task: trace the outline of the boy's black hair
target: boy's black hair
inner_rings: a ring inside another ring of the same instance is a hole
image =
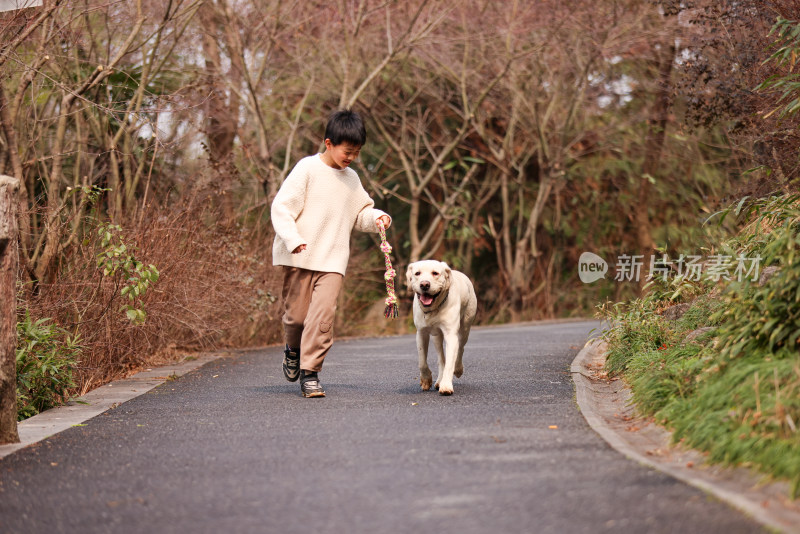
[[[324,139],[330,139],[331,143],[335,146],[345,142],[358,146],[363,146],[366,141],[366,129],[360,116],[357,112],[350,110],[344,109],[333,112],[330,116],[326,127]]]

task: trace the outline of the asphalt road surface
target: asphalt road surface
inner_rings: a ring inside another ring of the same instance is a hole
[[[576,406],[569,365],[596,322],[506,326],[474,329],[464,355],[465,372],[450,398],[419,390],[414,336],[335,341],[320,377],[328,395],[325,399],[302,399],[298,384],[285,382],[280,371],[282,352],[276,347],[222,358],[86,422],[0,460],[0,533],[462,533],[577,533],[616,532],[733,533],[762,531],[756,523],[698,490],[624,458],[604,443],[587,425]]]

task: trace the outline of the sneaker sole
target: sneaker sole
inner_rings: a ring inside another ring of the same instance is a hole
[[[325,397],[325,393],[323,392],[313,392],[305,393],[307,392],[302,392],[302,396],[305,398],[310,398]]]
[[[290,376],[285,369],[284,369],[283,373],[286,380],[290,382],[296,382],[299,378],[300,374],[298,370],[297,374],[294,377]]]

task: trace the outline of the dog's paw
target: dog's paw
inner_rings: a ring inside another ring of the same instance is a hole
[[[430,377],[421,377],[420,380],[421,389],[424,391],[427,391],[431,389],[432,382],[432,378]]]
[[[440,395],[447,396],[452,395],[454,391],[452,385],[450,386],[445,385],[441,385],[438,387],[439,393]]]
[[[459,366],[457,366],[454,371],[454,376],[458,378],[459,378],[463,375],[464,369],[463,365]]]

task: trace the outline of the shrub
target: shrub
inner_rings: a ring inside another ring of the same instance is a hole
[[[68,400],[70,389],[75,387],[73,372],[77,366],[81,352],[80,338],[76,335],[71,335],[65,330],[54,324],[50,318],[33,320],[27,312],[17,326],[18,342],[16,352],[17,376],[17,402],[18,420],[25,419]]]
[[[625,373],[632,359],[638,354],[651,352],[670,344],[670,332],[664,319],[656,313],[659,305],[662,292],[652,292],[645,298],[637,299],[625,304],[619,303],[600,306],[599,313],[600,317],[606,321],[607,327],[603,333],[603,338],[608,342],[609,348],[606,364],[606,369],[610,375],[617,375]]]
[[[741,202],[734,210],[746,219],[743,230],[728,242],[722,244],[721,249],[749,257],[760,256],[764,265],[778,266],[779,270],[766,283],[731,281],[724,287],[696,297],[691,306],[678,321],[670,323],[655,315],[654,311],[668,304],[670,295],[663,291],[656,291],[625,306],[615,305],[616,314],[611,315],[612,326],[606,334],[609,343],[608,372],[622,372],[630,385],[638,410],[644,415],[654,417],[674,430],[674,439],[708,452],[710,461],[732,465],[751,465],[773,476],[790,480],[792,497],[800,495],[800,359],[800,200],[797,195],[782,195],[752,202],[745,210]],[[713,330],[689,343],[683,342],[686,332],[702,326],[714,326]]]
[[[146,266],[135,257],[127,244],[121,238],[122,228],[118,225],[107,223],[98,224],[97,232],[100,239],[101,252],[97,255],[97,265],[102,271],[104,276],[115,278],[117,287],[121,287],[119,295],[128,299],[126,305],[121,309],[132,323],[142,325],[146,319],[146,313],[140,303],[150,286],[158,280],[159,274],[158,269],[153,265]]]
[[[797,207],[800,195],[786,195],[755,202],[749,211],[758,215],[742,234],[741,242],[750,254],[759,254],[764,265],[776,265],[780,270],[763,285],[754,284],[747,281],[731,284],[724,298],[725,305],[713,317],[722,324],[719,332],[720,350],[724,362],[751,353],[772,353],[784,347],[797,351],[800,338],[800,231],[800,211]]]
[[[198,202],[153,207],[144,210],[135,218],[123,218],[112,224],[88,217],[83,221],[77,238],[65,243],[61,261],[51,279],[27,285],[20,295],[20,305],[34,319],[47,318],[71,332],[79,333],[83,349],[80,366],[74,371],[75,393],[80,395],[109,381],[126,376],[140,368],[174,361],[189,351],[206,350],[229,346],[262,345],[277,341],[281,334],[279,306],[275,295],[280,295],[280,270],[272,267],[269,255],[272,236],[266,232],[244,229],[235,222],[221,223],[211,204]]]

